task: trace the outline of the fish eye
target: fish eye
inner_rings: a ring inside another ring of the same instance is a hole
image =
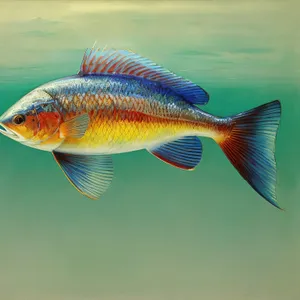
[[[26,119],[25,115],[19,114],[17,116],[16,114],[13,118],[13,120],[12,120],[15,125],[20,125],[24,123]]]

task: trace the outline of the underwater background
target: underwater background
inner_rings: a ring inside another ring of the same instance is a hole
[[[267,300],[300,300],[300,112],[299,95],[300,68],[299,1],[293,1],[108,1],[0,1],[0,114],[30,90],[48,81],[77,73],[85,50],[97,41],[97,45],[132,50],[195,82],[208,91],[211,97],[209,104],[202,108],[206,111],[222,116],[238,113],[276,99],[282,102],[282,117],[277,140],[276,153],[278,172],[277,196],[285,213],[273,207],[257,194],[240,176],[214,141],[203,138],[203,159],[194,172],[186,172],[167,165],[145,151],[135,152],[114,156],[115,177],[112,186],[99,201],[92,201],[79,194],[69,183],[49,153],[29,148],[0,135],[0,299],[11,300],[181,300]]]

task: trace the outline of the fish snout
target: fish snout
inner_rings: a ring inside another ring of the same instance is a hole
[[[1,117],[0,122],[0,133],[12,139],[20,141],[18,140],[20,140],[20,136],[12,130],[7,126],[5,124],[5,118],[4,121]]]

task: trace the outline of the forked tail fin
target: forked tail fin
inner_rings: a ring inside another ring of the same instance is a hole
[[[277,100],[245,112],[241,113],[230,118],[232,122],[232,129],[225,139],[218,143],[230,161],[246,181],[263,197],[275,207],[280,208],[276,200],[276,164],[274,152],[275,152],[275,142],[281,114],[281,103]]]

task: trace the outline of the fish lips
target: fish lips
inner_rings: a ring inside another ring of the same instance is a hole
[[[4,123],[0,121],[0,133],[14,140],[20,141],[24,139],[18,134],[13,131],[6,126],[5,125]]]

